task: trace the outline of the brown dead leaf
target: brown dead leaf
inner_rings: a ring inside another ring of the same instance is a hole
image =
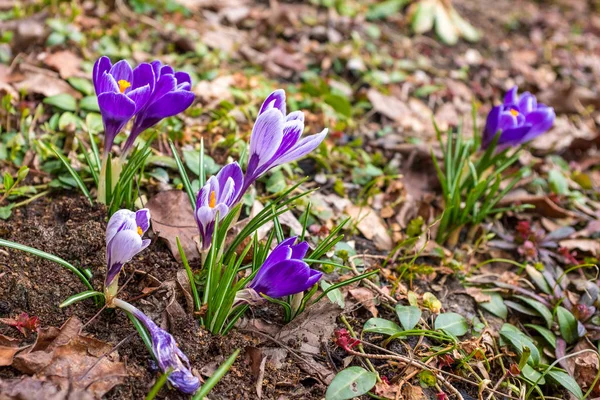
[[[72,52],[68,50],[64,50],[49,55],[43,60],[47,65],[53,68],[58,71],[61,78],[66,79],[70,77],[76,76],[80,74],[81,70],[80,68],[82,60]]]
[[[576,353],[585,350],[590,350],[566,359],[568,370],[576,380],[584,391],[586,391],[594,381],[598,372],[599,366],[599,357],[597,352],[586,340],[581,340],[575,347],[571,353]],[[600,388],[597,384],[593,391],[596,395],[600,394]]]
[[[305,371],[316,377],[325,384],[329,384],[335,375],[334,371],[316,361],[311,355],[320,356],[322,344],[327,342],[331,339],[334,330],[336,326],[335,322],[342,310],[339,306],[328,301],[322,301],[307,308],[301,315],[285,326],[282,329],[276,337],[280,341],[284,343],[294,343],[299,344],[299,353],[305,357],[305,361],[301,362],[300,367]]]
[[[92,393],[79,388],[62,387],[54,382],[27,376],[14,379],[0,379],[0,400],[38,400],[42,399],[47,400],[94,400],[95,398]]]
[[[382,381],[377,383],[375,387],[375,393],[379,396],[388,399],[395,399],[397,395],[401,388],[397,383],[388,384]]]
[[[60,94],[68,94],[78,99],[82,97],[80,93],[74,89],[67,83],[59,78],[49,74],[38,72],[26,72],[24,77],[25,78],[17,82],[12,85],[19,91],[24,91],[28,93],[40,94],[48,97]]]
[[[301,53],[290,53],[281,47],[277,46],[272,49],[268,52],[269,59],[281,67],[285,69],[291,70],[297,72],[304,72],[307,68],[305,54]]]
[[[356,221],[358,230],[368,239],[373,241],[374,245],[380,250],[384,250],[388,251],[392,249],[393,245],[392,240],[382,219],[376,214],[374,210],[369,207],[359,207],[354,205],[350,205],[345,209],[346,213]]]
[[[199,233],[191,207],[187,196],[183,191],[174,190],[161,192],[156,195],[149,200],[146,206],[149,209],[152,216],[152,228],[159,238],[165,240],[167,246],[175,258],[179,261],[181,261],[176,242],[176,237],[179,237],[183,249],[188,260],[193,260],[198,259],[200,255],[197,247]]]
[[[426,399],[427,397],[420,386],[415,386],[408,384],[407,383],[403,390],[406,400],[419,400]]]
[[[474,287],[469,287],[465,289],[465,292],[474,299],[477,303],[487,302],[491,301],[491,296],[487,294],[484,294],[480,288]]]
[[[553,152],[559,152],[569,147],[576,142],[581,140],[590,141],[598,137],[598,134],[595,126],[590,126],[593,122],[589,123],[588,121],[574,118],[570,120],[566,115],[561,115],[556,118],[553,128],[545,134],[540,136],[531,142],[531,147],[536,150],[546,153]]]
[[[400,121],[406,116],[411,114],[411,111],[406,103],[395,97],[385,95],[375,89],[372,88],[367,91],[367,97],[373,106],[374,110],[388,118],[393,120]]]
[[[581,238],[577,239],[569,239],[560,241],[559,245],[568,249],[569,250],[579,250],[587,253],[591,253],[594,257],[600,255],[600,241],[596,239],[586,239]]]
[[[378,317],[378,312],[376,305],[379,303],[375,296],[373,292],[367,288],[363,287],[357,287],[359,288],[350,289],[349,292],[351,296],[355,299],[373,315],[373,317]]]
[[[24,373],[47,377],[51,381],[55,383],[62,388],[73,388],[87,391],[95,397],[100,398],[115,386],[122,383],[126,372],[124,364],[120,362],[118,354],[114,352],[111,344],[89,337],[78,335],[82,325],[78,318],[72,317],[58,330],[54,328],[52,329],[41,330],[37,341],[30,349],[15,356],[13,363],[13,367]]]
[[[527,210],[527,211],[536,213],[549,218],[577,218],[576,214],[559,206],[546,196],[542,196],[530,195],[525,189],[517,189],[507,194],[499,203],[499,206],[508,206],[516,204],[530,204],[535,206],[535,209]]]
[[[8,366],[12,365],[15,354],[20,350],[19,347],[16,347],[0,346],[0,367],[4,366]]]

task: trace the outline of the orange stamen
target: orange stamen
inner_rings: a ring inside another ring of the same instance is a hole
[[[510,112],[514,117],[517,117],[519,114],[520,113],[516,110],[515,109],[511,109]]]
[[[210,208],[214,208],[216,204],[216,196],[214,191],[211,191],[209,201],[209,206]]]
[[[120,93],[124,93],[126,89],[130,87],[131,85],[131,83],[125,80],[119,80],[118,82]]]
[[[139,225],[137,228],[137,233],[141,236],[143,235],[143,231],[141,227]]]

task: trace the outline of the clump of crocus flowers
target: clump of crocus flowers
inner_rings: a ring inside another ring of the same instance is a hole
[[[235,204],[239,202],[249,187],[261,176],[274,167],[285,163],[294,161],[305,156],[317,148],[327,135],[327,128],[317,134],[301,138],[304,128],[304,114],[300,111],[296,111],[286,114],[286,99],[284,90],[276,90],[270,94],[262,104],[251,134],[248,165],[244,175],[236,162],[222,168],[216,176],[211,177],[199,192],[197,198],[195,215],[200,234],[203,250],[208,250],[211,244],[213,230],[216,218],[223,219]]]
[[[121,158],[113,158],[111,169],[111,187],[115,186],[123,166],[124,159],[132,148],[137,137],[145,130],[155,125],[163,119],[177,114],[188,108],[194,100],[194,95],[191,91],[191,80],[189,74],[180,71],[176,73],[173,68],[156,61],[149,63],[142,63],[133,69],[126,60],[121,60],[113,65],[108,57],[104,56],[96,61],[93,70],[93,81],[103,122],[105,136],[100,175],[98,186],[98,201],[106,203],[106,190],[111,188],[106,188],[106,175],[108,159],[116,137],[125,127],[134,118],[133,126],[122,150]]]
[[[528,92],[518,95],[518,88],[515,86],[506,93],[503,104],[494,107],[488,115],[484,131],[482,137],[482,147],[487,148],[492,142],[495,136],[499,134],[497,145],[500,148],[524,144],[534,139],[549,130],[553,125],[556,116],[555,115],[554,109],[542,103],[538,103],[536,97]]]

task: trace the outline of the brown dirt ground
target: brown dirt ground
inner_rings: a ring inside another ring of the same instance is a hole
[[[93,285],[100,288],[105,270],[104,242],[105,214],[103,207],[91,207],[83,197],[50,197],[33,203],[27,207],[17,210],[9,221],[0,221],[0,237],[34,247],[56,255],[77,266],[89,267],[93,273]],[[73,314],[86,323],[98,312],[91,299],[63,309],[57,307],[62,301],[75,293],[85,290],[83,284],[67,270],[55,264],[19,251],[2,249],[0,253],[0,317],[13,317],[24,311],[41,319],[41,326],[60,326]],[[200,370],[209,363],[226,358],[235,348],[242,348],[242,353],[230,371],[213,390],[218,399],[255,399],[255,383],[249,358],[243,351],[248,347],[261,346],[260,340],[235,330],[226,337],[216,337],[200,328],[197,322],[188,313],[181,313],[169,319],[169,329],[195,368]],[[156,370],[142,341],[136,334],[132,335],[135,330],[124,313],[109,310],[103,312],[85,327],[84,333],[115,345],[131,334],[130,339],[117,350],[127,367],[128,376],[123,384],[108,392],[107,399],[139,399],[145,397],[157,377]],[[307,399],[320,398],[325,387],[300,370],[292,363],[288,363],[280,370],[267,367],[264,377],[263,399],[276,399],[284,392],[288,398]],[[162,243],[154,242],[149,249],[130,262],[126,273],[121,278],[121,282],[127,282],[133,269],[144,271],[164,282],[176,279],[178,265]],[[134,302],[158,322],[166,301],[157,298],[161,290]],[[143,296],[142,290],[148,283],[138,273],[123,290],[122,298],[133,299]],[[21,376],[20,371],[4,366],[0,371],[0,380]],[[176,391],[163,389],[159,397],[167,399],[185,398]],[[19,333],[9,327],[1,326],[0,333],[18,338]]]

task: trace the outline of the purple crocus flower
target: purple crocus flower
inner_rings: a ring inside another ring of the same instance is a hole
[[[123,148],[123,153],[127,153],[132,146],[136,138],[145,130],[155,125],[163,119],[169,117],[173,116],[187,109],[194,102],[194,94],[191,90],[191,77],[184,71],[175,72],[173,68],[167,65],[163,65],[160,61],[156,60],[151,63],[153,82],[152,94],[144,108],[136,115],[134,123],[129,136]]]
[[[555,114],[554,109],[538,102],[535,96],[528,92],[518,95],[518,89],[515,85],[510,91],[506,93],[503,104],[492,109],[488,115],[485,128],[482,139],[482,147],[487,148],[493,140],[497,133],[501,131],[498,143],[499,148],[523,144],[530,141],[549,130],[553,125],[555,118]]]
[[[192,394],[196,392],[200,386],[200,379],[192,374],[189,360],[185,354],[179,349],[175,340],[172,335],[159,327],[147,316],[141,311],[132,305],[120,299],[114,299],[114,305],[134,315],[145,327],[149,332],[152,342],[152,349],[160,369],[164,372],[171,370],[168,380],[173,386],[182,392],[188,394]]]
[[[304,129],[304,114],[300,111],[296,111],[286,114],[286,103],[285,92],[280,89],[270,94],[262,105],[252,131],[248,165],[244,180],[244,187],[239,196],[241,197],[248,187],[258,178],[270,169],[278,165],[298,159],[313,151],[324,139],[327,133],[327,128],[320,133],[300,139]]]
[[[147,247],[151,241],[150,239],[142,239],[142,237],[149,227],[150,221],[150,213],[148,209],[144,209],[134,212],[124,209],[113,214],[108,223],[106,231],[106,245],[107,271],[105,281],[105,292],[107,299],[107,304],[110,304],[112,299],[116,294],[118,283],[118,276],[122,269],[123,265]]]
[[[243,185],[243,173],[237,162],[229,164],[222,168],[216,176],[212,176],[200,190],[197,197],[195,216],[200,233],[202,244],[202,249],[206,250],[210,247],[216,219],[218,213],[220,221],[224,218],[232,207],[236,203]]]
[[[262,294],[274,298],[279,298],[302,292],[312,287],[322,276],[321,272],[311,269],[307,263],[303,261],[309,246],[307,242],[302,242],[295,245],[296,237],[292,237],[283,241],[270,253],[254,278],[247,287],[238,293],[237,298],[240,301],[255,302],[260,299]]]
[[[154,90],[154,73],[151,65],[146,63],[138,65],[134,70],[126,60],[122,60],[113,65],[108,57],[104,56],[96,61],[93,68],[93,81],[104,126],[105,136],[104,155],[108,154],[116,136],[125,126],[132,117],[146,106]]]

